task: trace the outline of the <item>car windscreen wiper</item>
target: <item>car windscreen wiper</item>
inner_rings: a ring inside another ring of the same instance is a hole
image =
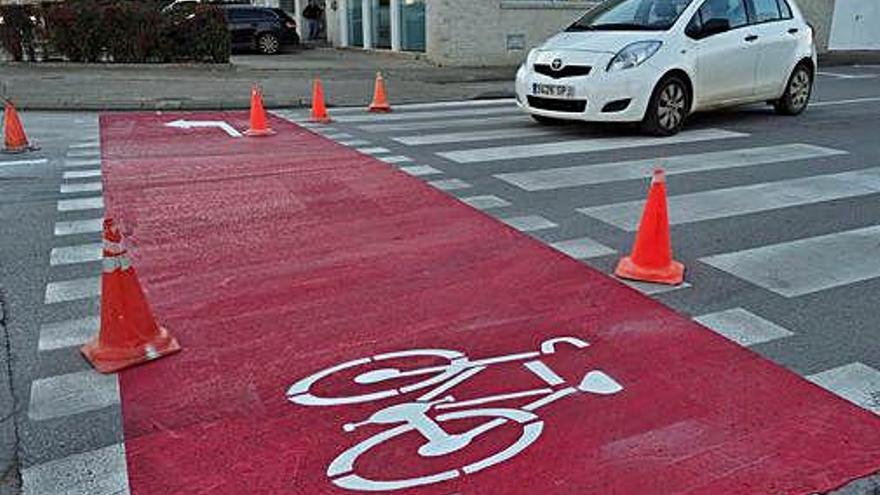
[[[566,29],[567,33],[568,32],[590,31],[593,30],[593,27],[587,25],[573,24]]]

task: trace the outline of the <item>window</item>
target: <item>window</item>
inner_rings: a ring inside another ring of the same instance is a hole
[[[569,27],[567,31],[619,30],[623,31],[640,30],[648,31],[657,30],[667,30],[673,26],[682,12],[688,7],[692,0],[608,0],[590,11],[583,17]]]
[[[746,25],[748,22],[746,11],[742,0],[707,0],[698,11],[701,21],[704,26],[713,21],[725,21],[729,24],[729,28],[732,29]]]
[[[752,4],[754,7],[754,22],[759,23],[777,20],[780,19],[780,15],[779,6],[776,0],[752,0]]]
[[[783,19],[792,19],[793,15],[791,9],[786,0],[778,0],[779,10]]]

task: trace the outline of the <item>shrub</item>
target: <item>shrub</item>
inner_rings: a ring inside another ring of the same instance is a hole
[[[24,59],[26,53],[30,61],[36,57],[34,53],[36,34],[39,28],[35,21],[38,17],[37,7],[28,5],[2,5],[0,9],[0,43],[5,51],[9,53],[16,62]]]

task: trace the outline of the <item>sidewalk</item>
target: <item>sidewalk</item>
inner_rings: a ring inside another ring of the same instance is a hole
[[[250,87],[255,81],[263,85],[266,104],[271,107],[302,107],[309,103],[312,80],[316,75],[322,77],[329,106],[367,105],[371,98],[376,71],[382,70],[393,103],[452,100],[511,96],[515,68],[459,68],[439,67],[416,57],[327,48],[295,50],[278,56],[243,55],[234,56],[230,64],[215,66],[178,64],[160,65],[22,64],[3,64],[0,79],[0,91],[11,98],[22,108],[31,110],[228,109],[248,108]]]

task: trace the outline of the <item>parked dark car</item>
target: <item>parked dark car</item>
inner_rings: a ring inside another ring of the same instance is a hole
[[[232,50],[251,50],[255,49],[264,54],[274,54],[279,52],[283,46],[299,45],[300,41],[295,20],[281,9],[246,5],[223,5],[227,20]]]

